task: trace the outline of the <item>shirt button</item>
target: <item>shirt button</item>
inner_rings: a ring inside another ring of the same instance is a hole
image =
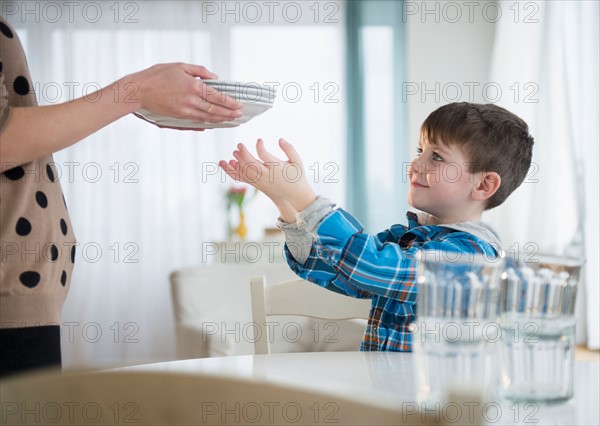
[[[377,331],[378,329],[378,325],[376,322],[372,327],[373,331]]]

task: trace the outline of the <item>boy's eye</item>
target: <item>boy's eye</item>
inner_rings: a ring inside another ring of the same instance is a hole
[[[422,150],[421,148],[417,148],[416,150],[417,156],[421,155],[422,154]]]
[[[443,158],[439,156],[440,155],[434,152],[432,156],[432,159],[435,161],[443,161]]]

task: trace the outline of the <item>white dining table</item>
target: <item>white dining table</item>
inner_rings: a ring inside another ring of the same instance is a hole
[[[163,362],[118,368],[113,371],[133,371],[164,372],[219,376],[263,381],[326,393],[331,395],[381,404],[409,411],[423,409],[416,400],[415,365],[413,353],[373,352],[312,352],[308,353],[291,353],[204,358]],[[498,400],[483,403],[483,419],[490,425],[523,424],[550,425],[600,425],[600,363],[578,361],[575,365],[575,395],[570,401],[554,404],[539,404]]]

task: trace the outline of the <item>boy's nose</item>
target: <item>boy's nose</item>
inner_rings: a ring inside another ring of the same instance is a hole
[[[418,160],[414,160],[410,162],[409,173],[420,173],[420,169],[421,165],[419,161]]]

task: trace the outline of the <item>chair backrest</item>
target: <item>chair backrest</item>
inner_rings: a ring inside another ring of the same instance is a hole
[[[170,280],[176,335],[177,355],[180,359],[201,357],[249,354],[253,353],[253,342],[239,336],[245,326],[251,322],[250,295],[247,283],[253,275],[263,274],[276,282],[291,279],[295,276],[286,263],[232,264],[218,264],[174,271],[170,276]],[[237,326],[241,330],[236,337],[235,333]]]
[[[267,317],[289,315],[301,316],[331,320],[368,319],[371,303],[370,299],[356,299],[324,289],[303,279],[296,279],[273,285],[267,286],[266,276],[256,276],[251,279],[250,283],[252,307],[252,318],[257,331],[254,337],[255,354],[265,354],[270,353],[271,329],[267,324]]]
[[[395,425],[403,423],[432,425],[442,423],[424,419],[418,411],[403,412],[398,408],[362,401],[360,395],[343,397],[256,380],[230,378],[196,374],[181,374],[161,372],[105,372],[101,373],[66,373],[40,374],[3,379],[0,383],[0,395],[2,406],[1,423],[8,425],[61,425],[114,424],[169,425],[198,424],[207,425],[292,424]]]

